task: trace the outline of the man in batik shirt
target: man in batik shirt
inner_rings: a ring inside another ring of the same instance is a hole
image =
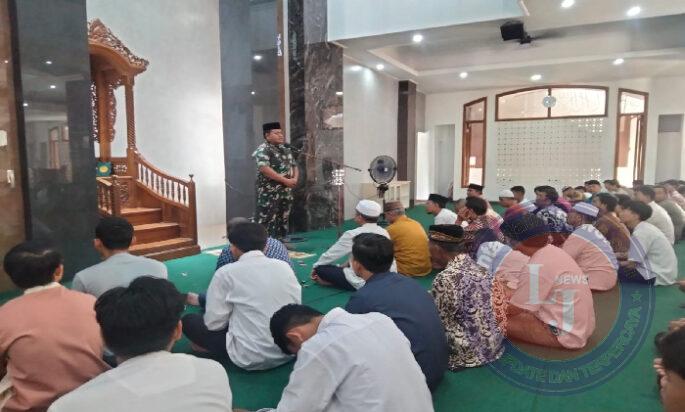
[[[429,229],[430,248],[434,266],[445,267],[434,279],[431,291],[446,332],[450,351],[449,358],[449,369],[454,370],[479,366],[498,360],[504,352],[503,341],[505,332],[506,314],[506,306],[503,287],[487,270],[477,265],[466,251],[463,227],[456,225],[432,225]]]
[[[252,155],[256,162],[258,173],[256,183],[256,203],[255,222],[259,223],[266,227],[269,235],[275,238],[282,238],[286,236],[288,231],[288,222],[293,200],[292,189],[297,185],[299,173],[290,148],[284,144],[285,139],[279,122],[263,124],[263,130],[265,142],[260,145]]]

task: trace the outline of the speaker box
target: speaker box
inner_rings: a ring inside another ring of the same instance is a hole
[[[503,41],[522,39],[525,34],[524,26],[522,22],[518,21],[511,21],[507,22],[500,26],[501,34]]]

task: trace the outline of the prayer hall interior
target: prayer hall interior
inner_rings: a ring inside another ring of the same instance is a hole
[[[685,0],[0,0],[0,277],[0,411],[316,411],[685,411],[685,274],[685,163]]]

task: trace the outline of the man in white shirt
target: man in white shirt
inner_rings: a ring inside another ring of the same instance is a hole
[[[678,262],[673,248],[662,232],[647,221],[652,213],[652,209],[644,203],[639,201],[632,201],[622,206],[619,215],[620,219],[632,232],[629,252],[617,254],[620,266],[618,274],[619,281],[645,283],[660,285],[669,285],[674,284],[678,276]]]
[[[325,316],[310,307],[299,305],[289,305],[276,312],[271,320],[271,330],[275,341],[285,353],[297,353],[297,360],[281,399],[275,410],[279,412],[312,412],[316,411],[337,412],[381,412],[392,411],[415,412],[433,412],[432,400],[423,374],[412,354],[409,341],[388,316],[378,313],[372,313],[357,315],[351,314],[340,308],[334,308]]]
[[[100,220],[95,230],[95,238],[93,242],[94,247],[103,258],[102,262],[78,272],[73,279],[72,289],[98,297],[108,290],[116,287],[127,286],[131,281],[140,276],[151,276],[164,279],[168,278],[166,266],[161,262],[141,256],[135,256],[129,253],[129,248],[135,239],[133,226],[125,219],[120,217],[105,217]]]
[[[450,200],[446,197],[436,193],[430,194],[426,204],[426,212],[435,216],[434,225],[446,224],[456,224],[458,217],[458,215],[451,210],[446,208],[447,202]]]
[[[672,246],[675,242],[675,231],[672,220],[665,209],[656,203],[655,198],[655,190],[650,186],[646,185],[642,185],[635,190],[636,200],[640,201],[648,205],[652,209],[652,213],[647,222],[653,225],[663,233]]]
[[[238,260],[217,270],[209,286],[204,316],[197,314],[189,314],[183,317],[183,331],[198,351],[208,351],[219,356],[228,356],[233,363],[242,368],[249,370],[263,370],[276,367],[290,360],[289,356],[283,354],[274,343],[269,331],[269,321],[274,312],[284,305],[301,302],[301,287],[291,267],[283,261],[266,257],[263,252],[268,236],[265,228],[258,223],[244,223],[235,226],[229,234],[231,252]]]
[[[137,278],[127,287],[118,287],[107,292],[98,299],[95,305],[96,316],[106,345],[117,356],[119,366],[101,374],[54,402],[47,411],[52,412],[90,411],[107,412],[147,412],[151,411],[182,412],[188,411],[221,412],[231,411],[232,395],[226,372],[220,364],[212,360],[200,359],[190,355],[169,353],[172,347],[182,336],[180,317],[184,309],[184,298],[169,281],[146,276]]]
[[[381,211],[381,207],[377,202],[366,199],[359,201],[355,209],[356,214],[354,220],[360,227],[346,231],[318,260],[313,266],[311,277],[316,283],[327,286],[331,286],[345,290],[354,291],[364,286],[365,282],[362,278],[356,275],[347,262],[341,267],[336,264],[343,258],[349,258],[352,250],[354,236],[364,233],[375,233],[390,239],[388,232],[377,224]],[[394,260],[390,271],[397,272]]]

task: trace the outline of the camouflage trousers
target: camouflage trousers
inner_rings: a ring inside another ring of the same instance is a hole
[[[288,234],[289,224],[289,218],[293,202],[292,189],[281,187],[275,189],[273,188],[257,186],[256,208],[254,221],[263,225],[271,237],[278,238],[283,238]]]

